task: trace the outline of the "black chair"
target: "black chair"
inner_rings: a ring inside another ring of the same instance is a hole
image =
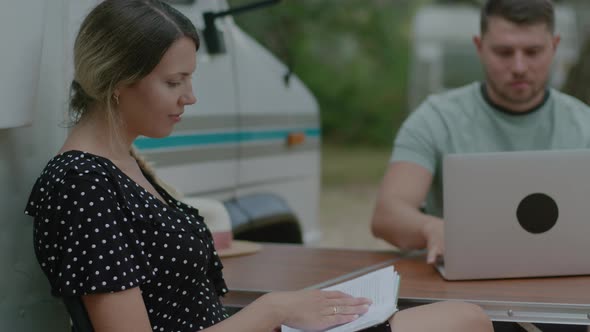
[[[90,320],[86,310],[82,301],[80,297],[64,297],[63,301],[69,314],[71,318],[72,326],[72,332],[92,332],[94,331]]]

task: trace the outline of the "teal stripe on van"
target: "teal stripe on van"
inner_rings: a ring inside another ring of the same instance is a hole
[[[289,133],[298,132],[303,132],[310,137],[320,137],[320,128],[304,128],[302,129],[292,129],[264,131],[247,131],[237,132],[215,133],[180,135],[176,135],[158,139],[143,137],[136,139],[134,143],[136,147],[140,150],[179,148],[193,146],[202,146],[222,144],[234,144],[257,141],[265,141],[281,139],[285,139]]]

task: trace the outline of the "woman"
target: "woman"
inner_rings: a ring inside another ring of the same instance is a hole
[[[227,290],[221,274],[222,265],[213,248],[211,235],[196,210],[176,200],[138,160],[132,152],[132,142],[139,136],[166,137],[181,119],[185,106],[197,102],[192,90],[191,76],[195,69],[199,39],[195,28],[187,18],[166,4],[155,0],[105,0],[85,18],[76,40],[74,54],[75,70],[70,107],[74,117],[74,125],[58,154],[49,161],[34,187],[25,212],[34,217],[34,242],[37,258],[51,285],[53,295],[81,297],[95,331],[269,331],[283,324],[302,329],[317,330],[352,321],[368,310],[369,300],[340,293],[315,290],[272,293],[264,296],[231,317],[225,313],[219,299]],[[399,312],[386,324],[372,328],[376,331],[431,329],[444,330],[491,330],[491,325],[478,307],[457,303],[442,303]]]

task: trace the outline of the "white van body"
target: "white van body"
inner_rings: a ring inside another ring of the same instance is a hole
[[[197,69],[192,81],[198,102],[186,109],[182,120],[169,138],[158,140],[139,138],[135,145],[154,165],[159,175],[185,195],[187,199],[202,197],[224,200],[254,193],[271,193],[283,199],[301,223],[304,241],[312,242],[320,238],[318,224],[320,145],[319,110],[315,99],[295,75],[285,84],[284,77],[288,69],[251,38],[238,28],[231,17],[216,19],[217,28],[222,32],[226,52],[214,55],[209,54],[203,41],[197,57]],[[70,84],[73,76],[72,61],[73,41],[82,19],[99,0],[18,0],[4,5],[0,13],[0,42],[3,46],[3,55],[0,61],[0,82],[2,101],[0,120],[0,177],[2,181],[0,192],[0,263],[3,272],[0,276],[0,331],[65,331],[69,329],[69,320],[62,303],[50,296],[48,283],[34,258],[32,239],[32,220],[22,213],[33,184],[45,164],[59,149],[67,134],[67,128],[64,124]],[[203,12],[220,11],[229,8],[225,0],[198,0],[174,6],[189,17],[201,31],[204,27]],[[297,144],[288,145],[288,134],[295,134],[305,139]],[[4,52],[5,46],[13,52]]]
[[[479,7],[462,4],[445,4],[422,6],[414,17],[412,28],[412,60],[410,74],[408,106],[409,111],[414,110],[429,94],[443,91],[464,85],[477,80],[484,80],[483,71],[477,55],[476,48],[472,41],[474,36],[479,34],[480,11]],[[554,59],[550,82],[551,86],[558,88],[562,86],[567,76],[568,70],[575,64],[579,52],[580,42],[575,10],[571,7],[566,5],[555,5],[556,23],[556,33],[562,37]]]

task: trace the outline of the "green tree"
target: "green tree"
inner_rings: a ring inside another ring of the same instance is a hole
[[[590,104],[590,84],[587,83],[590,82],[590,38],[587,38],[585,42],[582,50],[579,56],[578,61],[570,70],[565,84],[563,90],[567,93],[583,101],[588,104]]]
[[[406,104],[408,73],[410,25],[415,8],[423,1],[345,0],[285,0],[276,6],[236,17],[237,23],[285,62],[293,67],[294,71],[312,91],[320,104],[323,136],[326,141],[337,143],[390,146],[396,128],[407,113]],[[251,2],[250,0],[232,0],[230,5],[235,6]]]

